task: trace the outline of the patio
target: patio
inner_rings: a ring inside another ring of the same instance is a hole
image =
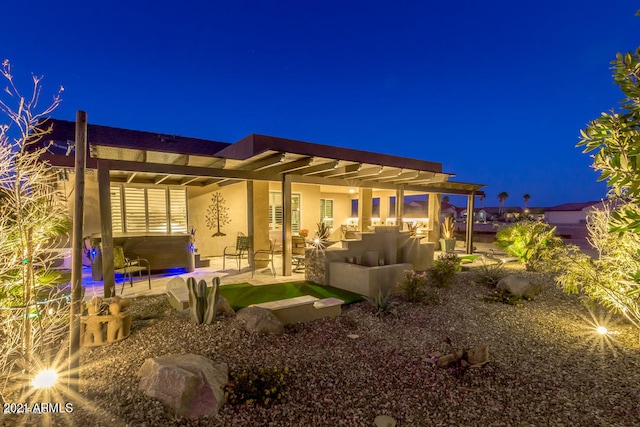
[[[151,290],[145,275],[141,278],[134,276],[133,287],[126,283],[122,295],[120,291],[122,287],[122,278],[118,277],[116,288],[116,295],[131,298],[165,294],[168,281],[177,276],[181,276],[184,278],[193,277],[197,280],[204,280],[210,284],[214,276],[220,277],[221,285],[240,283],[249,283],[256,286],[278,283],[301,281],[305,280],[304,270],[294,272],[289,276],[282,276],[282,254],[275,254],[274,261],[277,274],[274,278],[270,267],[257,269],[253,278],[252,270],[246,258],[242,259],[242,267],[240,271],[235,268],[230,268],[223,270],[223,260],[222,256],[209,258],[210,262],[210,267],[196,268],[193,273],[171,274],[151,274]],[[91,267],[83,267],[83,277],[82,284],[85,291],[85,299],[89,299],[95,295],[102,297],[104,293],[103,282],[91,280]]]

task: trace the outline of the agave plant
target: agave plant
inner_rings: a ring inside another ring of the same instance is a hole
[[[330,239],[331,229],[327,224],[323,222],[319,222],[316,226],[315,238],[322,242],[326,242]]]
[[[445,239],[453,239],[454,237],[454,225],[453,218],[451,217],[446,217],[443,222],[442,225],[442,238]]]

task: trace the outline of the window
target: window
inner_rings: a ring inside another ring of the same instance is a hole
[[[282,230],[283,222],[283,203],[282,192],[269,192],[269,230]],[[291,213],[292,233],[298,233],[300,229],[300,203],[301,197],[299,193],[292,193],[292,211]]]
[[[331,199],[320,199],[320,215],[321,221],[329,227],[333,228],[333,209],[334,201]]]
[[[140,187],[120,185],[111,185],[111,194],[112,228],[113,232],[136,232],[140,233],[147,232],[167,233],[176,232],[187,232],[187,211],[186,188],[152,187]]]

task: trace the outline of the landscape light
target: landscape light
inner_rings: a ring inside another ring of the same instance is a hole
[[[599,334],[604,335],[608,334],[608,329],[606,327],[602,326],[598,326],[596,329],[596,330]]]
[[[49,370],[44,370],[38,373],[34,378],[32,382],[32,386],[36,389],[45,388],[49,388],[54,386],[58,378],[57,374],[54,370],[48,369]]]

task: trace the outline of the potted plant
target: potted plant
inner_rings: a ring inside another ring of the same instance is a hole
[[[440,243],[441,251],[446,252],[454,251],[455,247],[456,240],[454,236],[454,223],[452,217],[446,217],[441,225],[441,234]]]

